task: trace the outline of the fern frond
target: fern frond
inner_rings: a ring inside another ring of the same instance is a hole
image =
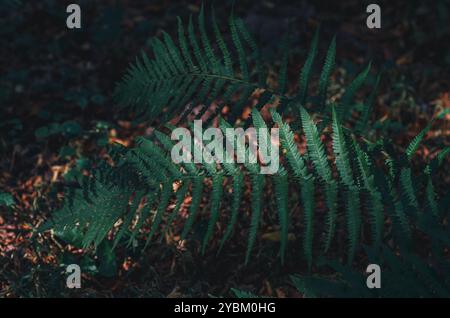
[[[189,210],[189,215],[186,221],[181,234],[181,238],[182,240],[186,239],[187,235],[191,229],[193,225],[196,218],[201,200],[201,198],[203,191],[203,179],[199,176],[193,178],[192,185],[192,199],[191,204]]]
[[[249,232],[249,237],[247,246],[247,250],[245,260],[245,264],[249,263],[251,253],[256,239],[259,226],[261,220],[262,208],[262,199],[264,183],[264,176],[260,174],[251,174],[250,178],[251,178],[252,193],[251,194],[251,211],[252,209],[251,222]]]
[[[360,228],[361,226],[360,203],[359,192],[356,187],[352,186],[353,187],[348,187],[346,199],[347,224],[349,239],[348,261],[349,265],[353,261],[359,239]]]
[[[335,63],[336,49],[336,39],[334,36],[328,49],[324,65],[320,76],[319,83],[319,105],[323,110],[325,108],[329,78],[334,68]]]
[[[396,190],[391,190],[394,198],[394,216],[393,214],[394,222],[394,231],[400,244],[404,245],[408,245],[411,240],[411,230],[409,222],[407,217],[405,213],[404,207],[402,203],[397,197]]]
[[[243,192],[244,182],[244,177],[242,173],[238,172],[233,176],[232,193],[233,197],[231,205],[231,212],[230,221],[226,229],[222,239],[219,247],[218,254],[223,249],[224,243],[228,240],[232,233],[235,226],[236,226],[239,214],[239,210],[241,202]]]
[[[204,7],[202,4],[200,11],[199,17],[198,20],[201,40],[202,42],[206,58],[208,59],[208,63],[210,63],[211,64],[210,69],[211,69],[213,73],[218,73],[220,71],[220,67],[219,62],[213,50],[209,39],[207,33],[205,26],[205,20]]]
[[[450,147],[447,147],[445,148],[441,151],[439,152],[437,156],[438,163],[440,166],[447,155],[448,154],[450,153]]]
[[[186,32],[182,21],[180,17],[177,17],[178,35],[178,39],[181,49],[182,54],[184,58],[185,64],[186,62],[188,70],[191,72],[195,70],[195,68],[189,48],[189,46],[185,33]],[[144,58],[148,58],[144,54]]]
[[[305,227],[305,231],[303,243],[303,247],[305,256],[308,263],[308,267],[310,270],[312,265],[313,259],[313,255],[312,251],[313,247],[314,225],[314,211],[315,207],[314,194],[314,184],[313,179],[307,179],[304,183],[301,189],[301,195],[303,203],[304,211]]]
[[[329,181],[325,186],[325,198],[326,204],[328,211],[325,222],[326,224],[326,229],[324,234],[325,240],[324,247],[324,251],[327,252],[332,242],[336,228],[337,210],[337,205],[338,185],[335,181]]]
[[[296,179],[300,182],[301,179],[308,179],[312,178],[306,167],[305,161],[299,152],[296,144],[294,138],[294,134],[288,124],[283,122],[281,117],[276,111],[272,111],[272,117],[275,123],[277,124],[280,131],[281,144],[286,153],[287,160],[292,171]]]
[[[138,220],[134,227],[132,228],[130,237],[128,240],[127,247],[128,247],[132,246],[133,242],[134,242],[143,226],[148,219],[151,213],[153,207],[153,203],[155,202],[157,196],[158,195],[154,194],[148,196],[144,206],[140,211],[140,214],[138,214]]]
[[[136,60],[135,64],[131,65],[127,73],[117,87],[115,96],[121,105],[132,110],[143,120],[158,118],[162,121],[178,116],[179,121],[184,120],[193,110],[195,106],[202,105],[201,111],[196,116],[201,117],[209,107],[212,102],[224,97],[220,107],[224,106],[235,93],[241,92],[239,101],[235,107],[241,110],[244,104],[259,83],[252,82],[250,74],[250,67],[244,43],[251,47],[253,58],[257,58],[256,67],[258,73],[262,73],[262,64],[256,44],[242,22],[231,15],[229,21],[229,26],[232,42],[232,46],[226,44],[219,29],[214,13],[212,15],[212,35],[208,34],[206,23],[204,6],[202,6],[198,19],[198,27],[191,15],[186,30],[180,18],[177,19],[178,27],[178,44],[176,44],[168,34],[163,31],[163,41],[156,38],[151,41],[154,56],[151,60],[143,53],[141,58]],[[234,70],[231,49],[237,53],[240,72]],[[216,43],[223,58],[219,57],[214,47]],[[195,35],[199,32],[199,38]]]
[[[252,293],[246,291],[235,289],[237,288],[231,288],[231,291],[234,293],[235,297],[240,298],[246,299],[251,298],[263,298]]]
[[[410,160],[417,150],[421,142],[431,128],[434,121],[433,119],[419,134],[415,137],[414,138],[407,147],[406,150],[406,154],[409,160]]]
[[[190,182],[186,179],[179,188],[176,193],[175,207],[167,219],[165,229],[161,232],[166,234],[169,230],[169,228],[173,223],[179,212],[189,188]]]
[[[371,68],[371,61],[364,70],[360,73],[355,78],[346,89],[339,104],[339,106],[336,110],[337,116],[340,121],[346,119],[351,110],[351,103],[357,90],[363,85],[368,75]]]
[[[305,134],[306,138],[309,156],[310,157],[315,168],[322,181],[327,182],[331,181],[332,177],[331,169],[330,168],[322,141],[320,139],[317,127],[312,120],[308,112],[302,107],[300,107],[301,118],[303,130]]]
[[[286,156],[287,160],[295,179],[301,190],[301,196],[304,214],[305,226],[305,232],[303,242],[304,253],[308,263],[308,267],[311,269],[313,257],[312,252],[314,228],[314,196],[315,192],[314,183],[314,177],[308,172],[305,161],[299,152],[294,139],[294,135],[288,124],[283,122],[280,115],[276,112],[272,110],[272,117],[274,121],[278,126],[280,130],[280,135],[282,148],[286,151]],[[328,233],[331,233],[334,225],[334,217],[329,217],[328,229]],[[327,238],[331,241],[330,234]],[[330,194],[326,197],[330,199]]]
[[[281,263],[284,264],[285,256],[287,247],[289,230],[288,200],[288,179],[287,172],[280,166],[278,173],[274,176],[275,192],[275,198],[277,205],[278,215],[280,226],[280,251]]]
[[[371,248],[366,248],[370,263],[380,265],[382,269],[382,288],[368,289],[365,284],[366,278],[360,269],[355,269],[348,265],[342,265],[335,261],[326,260],[323,265],[331,268],[334,272],[329,275],[295,275],[291,276],[292,283],[304,297],[318,297],[345,298],[349,297],[353,298],[357,297],[374,298],[397,298],[401,297],[414,298],[423,298],[448,297],[450,294],[450,284],[444,278],[446,274],[442,269],[449,265],[446,260],[440,260],[438,266],[432,266],[415,254],[409,253],[398,254],[385,245],[382,250],[382,257],[375,257]]]
[[[318,275],[292,275],[291,280],[295,288],[306,298],[331,297],[345,297],[345,295],[348,295],[348,287],[343,281],[337,280],[327,279],[326,277],[322,277]]]
[[[280,257],[283,264],[287,259],[289,230],[293,225],[290,220],[289,201],[300,198],[303,255],[310,270],[315,258],[315,232],[324,233],[323,240],[326,252],[334,241],[338,211],[338,193],[343,193],[343,220],[346,224],[348,244],[347,259],[351,263],[360,246],[364,211],[368,210],[372,237],[376,251],[382,245],[385,204],[391,220],[394,243],[400,247],[411,246],[413,230],[418,229],[438,241],[437,247],[448,243],[444,229],[437,219],[433,221],[421,216],[417,221],[409,218],[408,208],[420,208],[412,182],[413,176],[407,160],[399,161],[388,155],[387,165],[392,172],[388,173],[375,165],[372,155],[383,148],[369,148],[370,157],[353,139],[347,138],[334,108],[332,108],[333,126],[333,144],[339,181],[334,180],[331,166],[317,128],[308,112],[301,107],[301,120],[306,142],[308,156],[301,156],[294,133],[277,112],[271,111],[273,121],[279,128],[282,153],[289,173],[281,166],[277,173],[267,178],[261,172],[262,163],[242,138],[225,133],[232,126],[223,120],[218,123],[228,141],[234,144],[239,141],[247,159],[242,168],[235,164],[225,150],[226,162],[220,163],[214,159],[198,164],[187,162],[176,164],[168,158],[175,143],[165,134],[154,130],[155,141],[148,138],[137,138],[136,148],[119,150],[112,158],[116,162],[112,167],[106,164],[97,169],[91,177],[82,178],[74,194],[77,210],[68,203],[54,218],[58,228],[78,229],[83,235],[83,247],[98,246],[113,228],[115,247],[124,237],[128,237],[128,245],[137,246],[137,237],[150,227],[145,246],[151,243],[153,238],[167,231],[177,216],[186,196],[191,196],[187,217],[180,231],[182,240],[186,240],[198,217],[201,202],[210,202],[202,207],[204,211],[211,210],[200,217],[208,222],[206,231],[201,243],[201,253],[205,252],[216,230],[224,204],[225,197],[231,197],[229,222],[220,241],[219,252],[223,247],[236,226],[245,191],[245,175],[250,176],[250,224],[245,259],[246,263],[250,262],[263,219],[264,202],[274,202],[263,197],[266,180],[271,180],[280,233]],[[325,224],[318,222],[315,215],[316,203],[316,179],[320,185],[327,209]],[[426,171],[428,177],[425,198],[434,216],[440,208],[435,198],[430,166]],[[255,108],[252,112],[254,128],[270,128]],[[212,183],[209,200],[204,200],[204,185]],[[263,140],[258,136],[259,142],[275,151],[269,137]],[[202,143],[193,143],[194,151],[204,150]],[[267,220],[273,220],[272,215],[267,215]],[[290,188],[291,176],[294,190]],[[173,210],[168,206],[173,201]],[[309,171],[310,162],[313,168]]]
[[[233,74],[233,63],[232,61],[230,52],[224,40],[216,19],[214,8],[212,8],[212,23],[215,36],[217,40],[218,46],[221,51],[223,56],[223,60],[225,71],[228,76],[232,76]]]
[[[295,101],[299,102],[299,105],[305,105],[306,97],[308,89],[309,82],[310,80],[312,67],[314,63],[315,58],[317,54],[318,41],[319,37],[319,29],[317,29],[313,38],[309,52],[306,60],[302,68],[299,80],[299,89],[298,94]]]
[[[343,183],[348,187],[353,187],[354,183],[353,174],[348,151],[345,141],[341,124],[338,120],[334,107],[332,108],[333,128],[333,137],[332,135],[333,143],[333,149],[336,156],[336,166],[338,170]]]
[[[254,160],[255,154],[247,148],[246,151],[246,158],[248,158],[244,164],[250,174],[251,185],[252,189],[251,198],[251,211],[252,211],[248,242],[247,246],[247,250],[245,260],[246,265],[250,259],[251,252],[255,243],[259,226],[261,220],[262,208],[262,197],[264,185],[264,175],[260,174],[260,168],[258,164],[254,162],[257,160]],[[230,125],[223,120],[221,120],[220,126],[223,131],[227,128],[230,128]],[[226,134],[228,142],[234,145],[236,141],[240,143],[245,142],[240,139],[236,138],[233,140],[228,140],[228,136]],[[262,125],[266,125],[262,119],[258,123]],[[246,147],[245,144],[241,144],[242,147]]]
[[[223,176],[220,172],[219,174],[215,174],[212,178],[212,186],[211,205],[210,203],[211,209],[211,214],[208,225],[206,233],[203,240],[202,249],[202,254],[204,253],[206,248],[207,244],[213,235],[214,227],[219,218],[219,214],[220,206],[222,198],[223,184],[222,186],[223,180]]]
[[[136,216],[133,212],[138,210],[139,204],[141,203],[144,196],[144,193],[136,193],[134,197],[131,205],[128,212],[124,218],[123,224],[121,225],[120,229],[114,238],[113,247],[114,248],[117,246],[121,239],[129,228],[133,219]]]
[[[231,35],[232,40],[237,52],[239,61],[239,64],[242,75],[244,81],[248,81],[250,80],[249,69],[247,62],[245,51],[239,35],[238,30],[236,23],[236,18],[232,14],[229,20],[229,23]]]
[[[281,63],[280,68],[278,79],[278,91],[280,95],[285,95],[287,88],[287,74],[289,58],[289,36],[290,35],[286,34],[283,39],[280,46],[280,50],[282,53]]]
[[[370,222],[372,229],[372,239],[374,244],[374,248],[376,251],[380,247],[383,233],[384,217],[384,208],[382,195],[375,182],[375,178],[371,168],[371,164],[369,160],[369,156],[365,153],[353,139],[353,143],[356,150],[357,159],[359,171],[363,182],[363,186],[368,193],[369,199],[369,204],[368,208],[371,216]]]
[[[300,110],[303,129],[306,137],[307,145],[309,156],[316,171],[323,183],[325,198],[328,210],[327,221],[328,228],[325,235],[326,239],[325,246],[325,250],[328,250],[333,236],[334,235],[336,215],[336,206],[337,194],[335,182],[332,177],[332,173],[328,161],[324,146],[320,139],[317,127],[306,110],[302,106]]]
[[[411,169],[409,168],[403,168],[401,171],[400,176],[400,180],[402,191],[403,189],[402,193],[404,193],[407,200],[407,204],[411,207],[413,208],[416,213],[419,211],[419,206],[417,198],[415,192],[412,180],[411,173]]]
[[[372,113],[373,106],[378,92],[379,85],[381,78],[381,71],[377,76],[374,85],[370,94],[367,100],[364,104],[364,105],[361,116],[358,120],[357,124],[356,129],[358,132],[363,133],[367,130],[370,114]]]
[[[436,201],[436,195],[434,187],[432,180],[429,166],[428,165],[424,172],[426,176],[427,181],[425,190],[427,206],[430,208],[432,214],[436,217],[439,215],[439,211],[437,202]]]
[[[169,204],[170,195],[172,194],[172,185],[171,183],[167,183],[162,186],[162,188],[161,195],[159,199],[159,203],[155,214],[153,220],[151,228],[147,238],[146,245],[147,246],[151,241],[161,223],[163,218],[163,214],[164,214]]]
[[[245,25],[242,19],[238,18],[236,20],[236,25],[240,35],[250,48],[252,52],[251,55],[255,61],[256,65],[256,71],[258,75],[258,86],[263,87],[267,84],[265,83],[266,79],[266,74],[263,68],[263,63],[261,53],[259,48],[255,40]]]
[[[348,151],[341,125],[337,118],[337,117],[334,107],[332,108],[333,128],[333,147],[336,157],[336,166],[343,182],[347,189],[347,198],[346,202],[347,214],[347,222],[349,237],[349,248],[348,259],[349,263],[352,261],[355,253],[356,247],[358,241],[361,222],[359,190],[355,183]]]

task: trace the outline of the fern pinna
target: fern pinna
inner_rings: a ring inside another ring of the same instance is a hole
[[[273,125],[280,129],[280,138],[283,160],[277,173],[265,176],[259,173],[261,163],[245,163],[241,165],[233,163],[186,163],[176,164],[171,160],[170,152],[174,144],[170,137],[160,132],[155,132],[153,139],[141,138],[137,141],[137,147],[132,149],[120,149],[115,155],[116,160],[113,166],[103,163],[92,175],[80,181],[80,188],[73,189],[67,195],[67,203],[54,214],[52,226],[60,230],[75,229],[83,234],[83,247],[96,246],[113,230],[116,245],[128,237],[128,245],[138,236],[146,232],[147,245],[156,235],[161,235],[176,222],[181,224],[181,239],[189,239],[189,235],[195,224],[201,220],[207,220],[207,227],[201,243],[201,253],[205,252],[214,235],[222,235],[217,247],[222,248],[238,224],[248,224],[248,236],[246,262],[249,261],[263,224],[275,213],[280,235],[280,258],[285,261],[287,248],[302,248],[306,262],[312,267],[314,257],[326,253],[336,237],[336,227],[342,226],[348,241],[347,258],[351,262],[361,243],[369,241],[362,237],[363,227],[369,224],[372,241],[376,250],[385,237],[394,237],[399,245],[407,246],[411,244],[413,230],[427,231],[428,206],[433,206],[438,216],[442,216],[443,210],[434,193],[430,168],[426,181],[427,197],[419,199],[411,182],[412,174],[409,161],[390,158],[396,167],[389,173],[384,173],[382,167],[371,159],[378,155],[389,156],[384,150],[359,144],[356,139],[344,131],[333,108],[333,155],[327,152],[316,125],[308,112],[300,106],[301,119],[307,146],[307,154],[299,152],[294,132],[275,110],[271,112]],[[267,126],[260,113],[254,108],[252,116],[255,127]],[[250,187],[250,212],[242,203],[246,187]],[[184,201],[189,195],[191,199],[186,217],[179,213]],[[266,187],[273,185],[273,199],[263,196]],[[324,196],[326,204],[325,209],[317,207],[317,196]],[[443,241],[446,237],[444,227],[437,232],[430,231],[430,235],[439,235]],[[207,204],[202,204],[207,184],[211,185]],[[317,222],[318,213],[327,215],[325,225]],[[231,126],[222,119],[220,126],[224,131]],[[216,224],[229,222],[218,232]],[[295,244],[289,241],[289,232],[296,237]],[[301,218],[300,224],[291,223],[292,218]],[[323,249],[318,253],[314,245],[323,245]],[[243,219],[246,212],[250,214],[248,223]],[[328,159],[329,154],[335,158],[335,165]],[[230,209],[222,202],[230,200]],[[392,226],[384,226],[388,218]]]

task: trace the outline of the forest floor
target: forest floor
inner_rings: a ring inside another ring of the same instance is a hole
[[[36,234],[35,229],[45,222],[61,202],[62,192],[68,174],[75,166],[81,169],[88,161],[106,156],[106,145],[115,142],[132,147],[135,137],[146,133],[148,126],[134,125],[128,114],[112,112],[114,87],[140,50],[147,47],[149,37],[176,30],[176,15],[186,18],[199,11],[200,1],[151,1],[151,5],[136,1],[79,1],[83,11],[82,30],[68,30],[65,26],[65,1],[42,0],[5,9],[4,27],[0,28],[0,194],[10,194],[0,209],[0,297],[38,297],[77,296],[108,297],[112,296],[135,297],[228,296],[232,287],[263,295],[279,297],[301,297],[288,283],[289,274],[295,273],[297,264],[288,264],[284,267],[274,265],[274,255],[263,253],[263,245],[258,245],[254,261],[243,267],[244,238],[234,237],[234,242],[217,257],[213,252],[201,257],[188,249],[180,251],[175,244],[158,244],[145,253],[117,251],[119,262],[114,276],[100,274],[96,261],[79,250],[65,244],[50,234]],[[372,116],[376,130],[373,134],[388,136],[401,149],[439,113],[450,108],[450,52],[443,43],[449,43],[448,16],[437,4],[412,6],[408,0],[383,5],[382,30],[369,30],[365,23],[365,8],[357,1],[347,1],[343,4],[323,1],[245,1],[236,4],[236,12],[258,36],[267,55],[273,54],[281,37],[289,28],[299,43],[294,43],[300,57],[289,71],[291,77],[295,78],[304,62],[304,56],[316,27],[321,24],[320,52],[324,52],[333,35],[337,35],[337,66],[331,87],[337,91],[354,76],[369,59],[376,69],[385,71]],[[433,158],[441,147],[450,145],[450,114],[436,121],[419,150],[417,160],[424,162]],[[65,288],[64,265],[74,259],[84,262],[91,271],[83,274],[83,289],[76,291]],[[215,5],[221,21],[225,21],[231,9],[227,1]],[[446,163],[447,179],[441,180],[440,188],[450,183],[450,168]]]

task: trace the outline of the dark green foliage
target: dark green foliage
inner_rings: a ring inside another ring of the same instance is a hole
[[[357,90],[363,85],[368,75],[371,68],[371,63],[369,63],[365,69],[359,74],[356,77],[349,85],[345,91],[340,104],[336,111],[337,113],[337,117],[340,121],[347,116],[351,110],[351,103]]]
[[[261,297],[256,295],[250,292],[245,291],[233,288],[231,288],[231,290],[237,299],[238,298],[263,298]]]
[[[257,48],[254,41],[242,22],[232,15],[229,20],[229,28],[232,41],[232,45],[226,43],[213,13],[211,19],[213,36],[209,34],[206,26],[204,9],[202,8],[196,24],[191,16],[186,30],[180,18],[178,20],[178,43],[180,51],[170,36],[164,32],[164,43],[155,38],[153,48],[154,58],[150,60],[144,52],[141,59],[136,60],[136,64],[131,66],[127,74],[117,89],[117,99],[124,107],[128,107],[146,120],[158,117],[161,113],[165,113],[165,118],[172,118],[182,111],[181,119],[186,117],[196,105],[203,105],[200,115],[204,113],[209,105],[220,97],[222,106],[230,103],[235,94],[239,94],[242,98],[234,104],[242,107],[250,95],[258,86],[251,73],[248,57],[258,58]],[[251,56],[247,49],[253,51]],[[213,49],[217,44],[218,50]],[[200,32],[200,39],[196,36]]]
[[[427,206],[433,206],[434,214],[442,215],[432,184],[431,173],[427,179],[427,200],[422,205],[411,182],[412,171],[406,167],[392,171],[394,178],[400,180],[397,186],[388,174],[381,177],[387,183],[385,188],[380,188],[376,181],[375,175],[380,172],[369,159],[369,155],[353,139],[351,148],[333,109],[333,147],[339,179],[334,178],[324,145],[319,136],[317,128],[308,112],[301,107],[302,123],[307,141],[308,159],[301,155],[294,140],[293,133],[277,112],[272,112],[273,121],[280,129],[280,138],[284,165],[273,175],[261,175],[259,163],[245,163],[242,167],[233,163],[221,164],[205,163],[198,165],[192,163],[176,164],[171,161],[169,152],[173,144],[169,137],[159,132],[155,133],[156,141],[140,138],[135,149],[121,149],[114,167],[104,164],[91,176],[80,181],[81,188],[69,191],[63,209],[55,213],[53,220],[55,227],[64,230],[76,228],[84,233],[83,247],[98,246],[120,218],[124,222],[116,230],[116,242],[129,232],[128,244],[132,243],[150,218],[150,229],[146,237],[148,245],[153,237],[163,234],[175,219],[185,196],[192,196],[188,216],[184,223],[181,235],[186,240],[194,224],[200,219],[208,218],[207,227],[201,246],[201,252],[205,251],[215,233],[216,223],[221,221],[220,216],[224,200],[231,200],[229,223],[223,234],[219,248],[229,239],[235,226],[242,207],[245,174],[249,175],[251,217],[249,221],[246,262],[250,261],[251,254],[259,234],[267,199],[263,195],[266,186],[272,183],[280,232],[280,258],[285,262],[289,232],[294,231],[295,236],[301,237],[305,258],[311,268],[315,251],[313,250],[314,240],[328,246],[333,242],[338,211],[343,210],[348,245],[347,258],[351,262],[362,241],[361,233],[363,224],[370,223],[374,247],[379,247],[385,232],[383,224],[385,218],[391,217],[393,221],[392,230],[399,246],[411,240],[413,216],[405,209],[405,205],[424,215]],[[327,220],[325,226],[315,222],[314,210],[317,191],[321,192],[327,203]],[[303,234],[289,222],[292,213],[301,213],[304,223]],[[208,180],[213,184],[204,212],[200,213],[201,203]],[[255,128],[269,127],[255,109],[252,114]],[[388,197],[395,211],[387,216],[384,212],[383,196]],[[290,197],[301,201],[302,211],[292,211]],[[355,150],[358,169],[353,170],[349,152]],[[315,238],[314,233],[318,230],[325,233],[323,238]],[[167,208],[172,201],[175,205],[175,211],[168,213]],[[221,127],[225,131],[230,125],[222,120]],[[362,216],[365,209],[370,217],[365,221]],[[307,167],[310,161],[314,169],[310,171]],[[252,153],[247,149],[247,156]],[[174,184],[178,185],[174,191]]]
[[[336,50],[336,40],[335,36],[332,40],[327,52],[325,63],[323,67],[319,82],[319,99],[320,97],[319,105],[323,108],[325,107],[327,91],[328,84],[329,78],[333,70],[335,62]]]
[[[269,226],[276,229],[279,239],[279,254],[282,265],[289,262],[292,249],[300,249],[309,271],[315,269],[325,254],[339,258],[326,264],[341,275],[336,279],[311,276],[296,276],[293,280],[298,289],[307,296],[398,296],[402,287],[414,296],[447,295],[448,281],[439,282],[438,273],[412,253],[415,237],[422,235],[432,238],[435,251],[449,245],[446,199],[438,196],[432,181],[450,148],[446,148],[419,174],[412,164],[413,155],[430,128],[431,123],[413,140],[404,153],[398,154],[380,141],[374,144],[357,135],[366,131],[380,79],[378,74],[373,89],[363,106],[354,131],[344,125],[354,109],[355,95],[369,75],[371,63],[348,85],[341,100],[329,103],[327,93],[336,58],[336,38],[331,40],[318,81],[317,96],[310,98],[309,86],[318,49],[319,33],[317,29],[299,77],[297,91],[290,96],[288,92],[289,44],[287,35],[281,44],[282,54],[277,84],[273,87],[267,85],[267,71],[259,49],[242,20],[231,15],[228,22],[229,37],[220,29],[213,11],[209,21],[203,7],[198,17],[190,17],[186,25],[178,18],[178,39],[174,40],[167,32],[151,41],[153,53],[150,57],[144,53],[130,67],[122,82],[117,87],[116,96],[121,106],[146,121],[162,123],[175,118],[178,123],[186,123],[186,118],[201,118],[213,102],[217,105],[214,116],[226,105],[230,108],[227,119],[220,118],[218,126],[224,131],[232,127],[256,89],[261,89],[259,101],[252,111],[251,118],[255,128],[280,128],[280,168],[272,175],[261,174],[261,160],[238,165],[232,161],[223,163],[174,163],[169,155],[174,144],[168,135],[157,130],[148,138],[138,138],[133,149],[118,148],[111,152],[113,164],[99,163],[89,176],[80,177],[66,192],[64,204],[45,228],[52,227],[58,233],[81,233],[83,248],[98,248],[113,238],[113,246],[139,247],[141,237],[145,238],[145,249],[171,230],[179,232],[181,240],[198,241],[200,255],[212,250],[219,253],[237,229],[246,235],[245,263],[251,262],[262,232]],[[351,266],[368,243],[371,257],[385,264],[390,270],[384,275],[389,278],[401,277],[400,281],[377,294],[367,290],[361,277]],[[408,264],[418,277],[399,272],[399,264]],[[261,109],[269,103],[271,119],[263,118]],[[306,153],[301,153],[298,140],[306,140]],[[291,128],[286,119],[293,119],[301,131]],[[236,296],[250,297],[246,292],[234,290]],[[399,260],[389,248],[401,251]],[[282,116],[293,109],[295,118]],[[265,141],[271,151],[276,151],[269,139]],[[253,156],[247,145],[243,145],[247,156]],[[332,151],[327,148],[326,139],[332,140]],[[419,287],[408,286],[417,280]],[[347,266],[339,263],[347,259]]]
[[[436,256],[432,259],[428,260],[420,258],[417,254],[405,252],[398,257],[389,247],[385,246],[380,254],[375,254],[373,249],[366,248],[370,264],[379,264],[381,271],[381,288],[367,289],[366,282],[367,275],[363,270],[341,265],[335,261],[325,261],[324,265],[336,271],[336,277],[295,275],[291,277],[294,286],[306,297],[359,298],[433,298],[437,297],[448,298],[450,294],[450,263],[442,256]]]
[[[0,192],[0,206],[4,206],[8,207],[13,205],[14,203],[14,199],[11,194],[2,192]]]
[[[298,89],[291,97],[288,92],[289,37],[286,35],[279,45],[282,53],[277,85],[273,87],[267,84],[267,71],[258,46],[242,20],[230,15],[228,29],[231,41],[226,41],[223,32],[218,25],[213,9],[209,22],[203,6],[197,19],[190,17],[187,27],[178,17],[178,39],[174,40],[169,34],[163,32],[162,40],[154,37],[151,46],[153,50],[152,58],[143,52],[130,67],[122,80],[117,86],[115,96],[121,107],[134,113],[139,120],[164,122],[173,119],[182,123],[190,113],[200,119],[214,101],[217,105],[212,116],[217,115],[226,104],[231,108],[228,120],[234,122],[248,104],[250,98],[256,89],[261,89],[263,93],[259,106],[263,105],[275,97],[279,99],[280,106],[278,111],[283,113],[293,106],[292,102],[305,106],[314,63],[318,49],[319,31],[315,33],[308,55],[299,75]],[[332,38],[320,76],[318,92],[320,111],[326,111],[326,98],[328,84],[334,68],[336,51],[336,39]],[[370,70],[370,63],[365,70],[355,78],[346,91],[337,109],[338,119],[345,120],[351,112],[354,95],[364,82]],[[363,122],[374,99],[373,93],[363,111]],[[211,30],[205,26],[211,25]]]
[[[358,121],[357,123],[357,127],[356,128],[358,132],[363,133],[367,131],[369,126],[369,122],[370,114],[371,114],[378,90],[380,81],[381,79],[381,73],[379,73],[376,78],[375,83],[373,89],[368,98],[366,103],[364,103],[364,107],[361,116]]]
[[[297,100],[301,105],[305,104],[308,88],[309,80],[310,82],[311,71],[315,58],[317,54],[317,50],[319,34],[319,29],[317,29],[312,42],[309,53],[301,72],[299,80],[299,92],[297,96]]]

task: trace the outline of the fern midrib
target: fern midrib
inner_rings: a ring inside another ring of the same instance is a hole
[[[162,79],[153,78],[149,81],[159,83],[173,81],[174,79],[178,79],[181,77],[195,77],[212,78],[225,80],[236,83],[242,83],[248,86],[251,86],[258,87],[258,85],[254,83],[233,77],[207,73],[200,72],[189,72],[187,73],[177,74],[173,76],[165,77]]]

